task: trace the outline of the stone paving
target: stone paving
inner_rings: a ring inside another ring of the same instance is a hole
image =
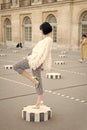
[[[30,130],[60,130],[87,130],[87,62],[83,63],[79,63],[80,55],[80,50],[58,49],[56,49],[56,48],[52,50],[52,69],[50,72],[55,73],[61,73],[61,78],[59,79],[47,79],[45,74],[49,72],[46,72],[42,71],[42,76],[44,91],[44,104],[50,106],[52,109],[53,114],[51,119],[49,121],[36,123],[34,122],[26,122],[26,121],[22,119],[22,108],[25,106],[32,105],[35,103],[37,95],[35,91],[35,89],[32,83],[27,79],[18,74],[12,69],[6,69],[5,70],[4,65],[12,65],[23,58],[24,57],[30,52],[30,49],[18,49],[14,48],[4,49],[0,48],[0,54],[6,54],[0,56],[0,130]],[[64,64],[55,64],[55,61],[63,61],[66,63]],[[65,57],[61,57],[60,55],[66,55]],[[30,71],[32,70],[27,70]]]

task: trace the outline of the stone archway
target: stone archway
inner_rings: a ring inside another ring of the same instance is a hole
[[[56,17],[52,14],[51,14],[47,16],[46,21],[50,23],[52,26],[53,30],[52,34],[54,44],[55,43],[57,42],[57,22]]]
[[[4,28],[5,26],[4,31],[5,29],[4,33],[5,32],[4,34],[5,38],[5,42],[7,46],[11,46],[12,36],[12,32],[11,23],[10,19],[6,18],[4,25],[5,25]]]
[[[87,36],[87,11],[86,11],[82,13],[80,17],[80,40],[82,38],[82,34],[86,34]]]
[[[23,30],[23,36],[22,34],[23,38],[24,46],[28,46],[29,45],[30,46],[31,45],[32,37],[32,28],[31,19],[27,16],[26,16],[23,21],[23,27],[22,32]]]

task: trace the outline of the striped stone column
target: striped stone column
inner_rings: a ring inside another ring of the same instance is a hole
[[[32,108],[35,106],[33,105],[29,105],[31,106],[24,107],[22,111],[22,119],[23,119],[30,122],[41,122],[49,120],[52,118],[52,109],[49,107],[45,105],[40,106],[40,108],[38,109]]]

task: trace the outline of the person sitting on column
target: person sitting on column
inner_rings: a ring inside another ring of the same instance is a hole
[[[38,95],[37,100],[35,106],[36,110],[38,108],[40,108],[41,102],[43,99],[43,90],[42,83],[41,74],[41,70],[50,70],[51,68],[51,50],[53,41],[52,38],[52,26],[47,22],[45,22],[41,24],[40,27],[41,32],[44,38],[36,44],[34,48],[32,50],[31,54],[26,57],[26,58],[19,62],[14,65],[13,66],[14,70],[16,71],[23,76],[24,76],[33,82],[35,86],[37,94]],[[31,75],[28,71],[27,73],[26,69],[32,69],[32,74],[34,75]]]

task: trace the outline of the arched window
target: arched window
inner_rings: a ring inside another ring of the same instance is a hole
[[[29,17],[25,17],[24,20],[23,24],[24,22],[24,27],[23,25],[24,29],[23,28],[24,31],[24,42],[31,42],[32,38],[32,28],[31,21]]]
[[[87,36],[87,11],[83,13],[81,17],[80,24],[80,37],[82,37],[82,34],[86,34]]]
[[[56,19],[54,15],[50,14],[47,18],[46,21],[50,23],[52,25],[53,31],[52,35],[53,39],[53,42],[57,42],[57,23]]]
[[[5,21],[5,37],[6,41],[11,41],[12,39],[12,32],[11,25],[11,21],[7,18]]]

